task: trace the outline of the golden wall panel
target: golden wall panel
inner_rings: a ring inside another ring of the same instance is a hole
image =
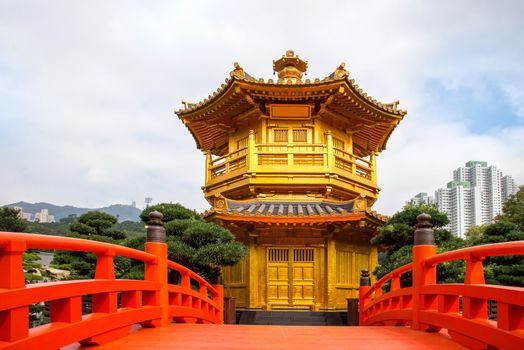
[[[355,268],[352,270],[354,271],[353,276],[353,283],[359,283],[361,269],[368,269],[369,271],[369,254],[357,253],[355,253]]]
[[[351,251],[337,251],[337,263],[336,261],[337,266],[336,281],[337,285],[348,285],[353,282],[351,278],[353,273],[352,269],[353,267],[352,259],[354,253]]]
[[[311,105],[284,104],[270,104],[270,119],[298,120],[309,120],[311,117]]]
[[[247,261],[248,260],[244,259],[237,264],[233,266],[227,266],[222,269],[222,274],[226,285],[245,285],[248,277],[247,270]]]
[[[240,308],[244,308],[248,307],[248,303],[247,296],[248,296],[247,289],[246,287],[227,287],[225,293],[226,296],[232,297],[236,299],[236,306]]]

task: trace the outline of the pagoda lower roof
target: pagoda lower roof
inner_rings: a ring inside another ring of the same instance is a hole
[[[383,223],[387,220],[387,217],[379,214],[367,208],[360,210],[355,208],[355,201],[339,202],[317,201],[262,201],[258,200],[246,201],[235,201],[226,199],[221,208],[213,208],[205,213],[203,217],[208,217],[215,216],[221,219],[231,221],[275,222],[320,223],[325,222],[358,221],[366,218]]]

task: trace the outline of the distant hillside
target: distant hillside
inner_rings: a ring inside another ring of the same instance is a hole
[[[78,216],[89,211],[95,211],[93,210],[104,212],[117,217],[119,222],[126,221],[139,221],[139,217],[141,210],[130,205],[116,204],[101,208],[80,208],[68,205],[64,206],[59,206],[52,204],[43,202],[35,203],[28,203],[23,201],[6,205],[3,207],[21,207],[24,212],[33,214],[39,212],[43,209],[48,209],[50,215],[54,215],[56,222],[73,214]]]

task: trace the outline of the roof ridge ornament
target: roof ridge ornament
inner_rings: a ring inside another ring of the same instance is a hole
[[[340,79],[344,79],[348,77],[349,77],[349,73],[345,68],[346,64],[347,63],[343,62],[335,69],[334,75],[334,79],[338,80]]]
[[[184,111],[185,110],[192,108],[198,104],[196,103],[184,100],[182,100],[181,103],[182,103],[184,107]]]
[[[345,68],[346,64],[347,63],[343,62],[335,69],[336,70],[327,77],[322,80],[323,82],[335,80],[341,80],[346,79],[349,77],[349,73]]]
[[[239,64],[240,63],[236,62],[234,64],[234,71],[233,69],[230,73],[230,76],[236,79],[243,80],[245,79],[246,75],[246,74],[244,70]]]

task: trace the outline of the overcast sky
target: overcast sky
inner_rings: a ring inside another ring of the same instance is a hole
[[[200,101],[219,88],[237,60],[252,77],[272,78],[272,62],[290,48],[309,63],[308,78],[327,77],[343,60],[358,85],[379,102],[401,101],[399,107],[409,112],[389,139],[387,150],[378,157],[378,180],[382,191],[374,209],[387,215],[398,211],[411,196],[423,191],[431,193],[451,180],[452,170],[471,160],[485,160],[524,185],[524,2],[518,1],[136,1],[36,1],[5,0],[0,3],[0,205],[22,200],[32,202],[42,201],[86,207],[135,202],[142,207],[145,197],[152,197],[154,202],[178,202],[200,211],[210,208],[200,192],[204,179],[204,157],[187,130],[172,111],[181,108],[181,100]]]

